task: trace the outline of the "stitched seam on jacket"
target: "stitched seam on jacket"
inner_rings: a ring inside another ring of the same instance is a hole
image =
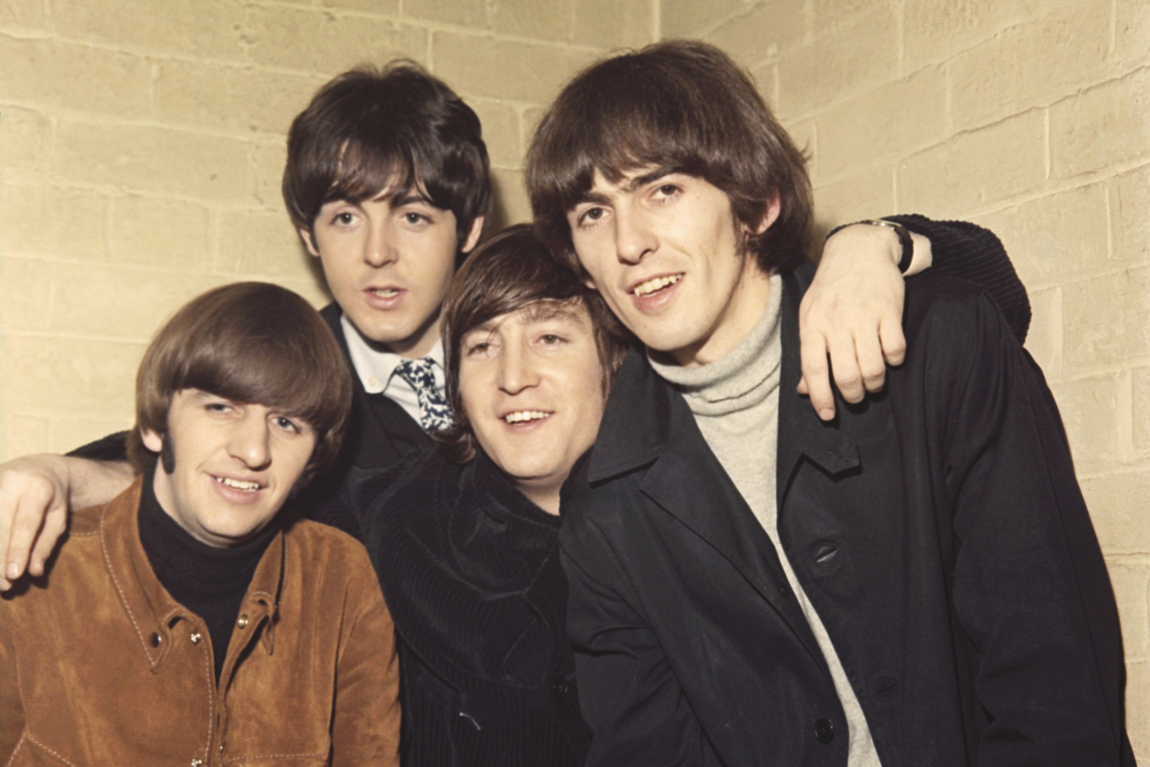
[[[155,662],[147,647],[139,627],[129,606],[126,598],[114,571],[103,534],[103,521],[101,524],[101,549],[106,566],[114,586],[119,596],[139,641],[144,650],[151,664]]]
[[[60,754],[26,733],[21,740],[26,738],[29,743],[31,743],[55,757],[60,761],[72,767],[77,767],[74,764],[66,759]]]
[[[20,738],[17,742],[16,746],[9,759],[5,764],[5,767],[11,767],[27,737],[26,729],[22,733]]]
[[[298,754],[277,754],[241,757],[227,758],[223,762],[230,763],[254,760],[269,759],[293,759],[304,758],[327,759],[327,753],[318,753]]]

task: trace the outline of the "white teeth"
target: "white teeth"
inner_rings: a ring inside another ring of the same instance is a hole
[[[216,481],[227,486],[244,491],[253,492],[260,488],[259,483],[252,481],[243,481],[222,477],[215,477]]]
[[[542,411],[518,411],[507,414],[503,418],[507,423],[512,424],[548,418],[550,414]]]
[[[633,293],[637,296],[642,297],[657,291],[668,286],[676,283],[682,278],[683,274],[678,274],[654,278],[639,284],[633,289]]]
[[[370,289],[370,292],[380,297],[389,298],[399,294],[399,290],[388,288],[386,289]]]

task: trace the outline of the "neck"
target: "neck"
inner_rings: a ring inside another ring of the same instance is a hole
[[[771,294],[771,276],[760,269],[755,258],[749,255],[744,258],[743,270],[726,305],[717,318],[715,326],[709,334],[692,345],[671,351],[667,354],[676,364],[686,367],[698,367],[718,360],[733,349],[748,336],[761,318],[769,303]]]

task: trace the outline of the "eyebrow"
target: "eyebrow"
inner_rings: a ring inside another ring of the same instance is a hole
[[[416,204],[421,203],[436,207],[424,194],[407,192],[401,197],[393,197],[390,203],[392,208],[401,207],[411,204]]]
[[[544,299],[524,307],[526,319],[530,322],[537,322],[555,319],[568,319],[578,322],[580,317],[579,306],[568,300]]]
[[[473,333],[492,333],[509,315],[522,312],[525,320],[530,323],[539,322],[555,319],[566,319],[578,322],[580,318],[580,306],[571,300],[551,299],[539,299],[516,310],[496,316],[465,331],[461,334],[461,338]]]
[[[664,167],[658,167],[642,175],[634,177],[627,186],[628,191],[633,191],[644,185],[651,183],[676,172],[673,168]]]
[[[416,203],[424,203],[436,207],[426,194],[422,193],[417,186],[409,189],[400,190],[384,189],[374,196],[368,199],[372,202],[386,202],[392,207],[401,207],[405,205]]]
[[[625,192],[632,192],[641,187],[669,175],[680,172],[673,168],[665,166],[660,166],[638,176],[632,177],[623,188]],[[575,205],[590,203],[606,205],[611,203],[610,199],[606,194],[589,189],[576,201]]]

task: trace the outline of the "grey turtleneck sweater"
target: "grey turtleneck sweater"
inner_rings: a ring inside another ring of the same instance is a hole
[[[779,540],[777,528],[776,471],[778,404],[781,352],[781,279],[777,274],[771,279],[770,298],[765,312],[750,334],[719,360],[693,369],[661,362],[649,355],[652,367],[684,396],[704,438],[772,541],[786,575],[829,666],[838,695],[845,711],[849,732],[849,767],[879,767],[880,763],[864,715],[827,632],[796,577]]]

